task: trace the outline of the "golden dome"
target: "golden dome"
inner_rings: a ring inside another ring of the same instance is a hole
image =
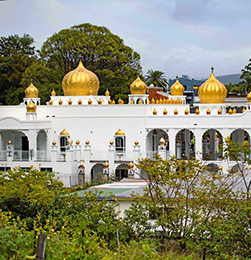
[[[73,100],[69,99],[68,104],[71,105],[72,105],[72,101]]]
[[[60,99],[58,102],[59,105],[62,105],[63,101]]]
[[[218,114],[219,115],[223,114],[222,113],[221,107],[220,109],[219,107]]]
[[[242,112],[243,114],[246,110],[244,107],[242,110]]]
[[[163,112],[163,115],[167,115],[167,112],[166,107]]]
[[[52,145],[55,146],[56,145],[56,141],[54,141],[56,140],[52,141]]]
[[[206,81],[200,86],[198,91],[198,95],[200,99],[200,103],[225,103],[225,101],[227,94],[227,90],[225,86],[220,81],[216,79],[214,73],[213,74],[213,69],[212,67],[212,72],[208,80]]]
[[[60,132],[60,136],[69,136],[70,135],[68,131],[65,129]]]
[[[236,114],[237,111],[235,107],[233,110],[233,114]]]
[[[56,96],[56,93],[54,89],[53,89],[51,93],[51,96]]]
[[[125,136],[125,133],[120,129],[116,131],[115,136]]]
[[[49,102],[49,105],[52,105],[53,103],[53,101],[51,99]]]
[[[164,146],[165,145],[165,141],[163,137],[161,139],[160,137],[159,144],[160,146]]]
[[[197,115],[201,114],[200,113],[199,109],[197,108],[196,107],[195,114]]]
[[[109,166],[109,164],[107,160],[103,165],[106,170]]]
[[[112,102],[112,100],[110,98],[108,101],[108,104],[111,104]]]
[[[131,94],[144,94],[146,93],[147,85],[140,79],[139,74],[137,78],[135,81],[134,80],[130,86]]]
[[[210,115],[211,113],[210,109],[208,108],[206,112],[207,115]]]
[[[12,145],[12,141],[10,139],[8,142],[8,145]]]
[[[155,104],[155,99],[153,97],[151,100],[151,104]]]
[[[28,105],[26,107],[28,113],[31,113],[34,112],[32,113],[36,112],[36,106],[33,101],[30,101]]]
[[[102,103],[102,101],[99,97],[98,104],[101,105]]]
[[[31,83],[25,90],[25,97],[28,98],[38,98],[39,91],[38,90],[33,84],[32,81]]]
[[[233,114],[233,110],[230,108],[228,111],[229,115],[232,115]]]
[[[80,98],[78,101],[78,105],[82,105],[82,100]]]
[[[88,101],[88,105],[92,105],[92,100],[90,98]]]
[[[75,145],[80,145],[80,141],[78,140],[77,139],[75,143],[77,144]]]
[[[115,104],[115,100],[111,100],[113,101],[110,103],[114,105]]]
[[[139,145],[139,141],[136,140],[134,143],[135,145]]]
[[[110,142],[110,145],[114,145],[114,141],[112,139]]]
[[[134,166],[133,162],[130,162],[128,165],[129,169],[132,170]]]
[[[184,115],[188,115],[189,113],[188,109],[186,109],[184,113],[186,114]]]
[[[108,88],[105,93],[105,96],[110,96],[110,91],[109,93]]]
[[[62,82],[62,86],[64,93],[65,96],[73,96],[92,95],[97,95],[99,88],[99,80],[97,76],[92,72],[86,69],[83,65],[81,61],[80,60],[78,67],[74,70],[71,71],[65,75]]]
[[[251,93],[250,91],[247,95],[247,102],[250,103],[251,101]]]
[[[176,82],[170,87],[170,91],[172,96],[182,96],[184,92],[185,89],[183,85],[179,82],[178,77],[176,77]]]
[[[177,108],[175,108],[174,113],[174,115],[178,115],[178,111]]]
[[[153,115],[157,115],[157,112],[155,108],[154,107],[153,114]]]
[[[119,97],[118,104],[124,104],[124,101],[120,98]]]
[[[88,140],[86,140],[85,144],[88,145],[90,145],[90,141]]]

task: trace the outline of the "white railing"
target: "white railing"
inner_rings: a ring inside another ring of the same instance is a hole
[[[155,155],[156,156],[158,154],[162,155],[162,150],[161,152],[155,151],[146,151],[145,154],[146,158],[148,158],[153,159]],[[167,158],[169,158],[169,151],[165,151],[166,157]]]
[[[51,159],[50,160],[50,155],[48,151],[36,151],[35,154],[35,160],[40,161],[50,161]]]
[[[13,153],[13,160],[18,161],[29,161],[29,151],[18,150],[14,150]]]
[[[135,155],[133,152],[127,152],[123,153],[115,152],[115,155],[114,160],[117,161],[133,161],[135,158],[134,159]]]
[[[7,151],[5,150],[0,150],[0,161],[6,161],[7,159]]]

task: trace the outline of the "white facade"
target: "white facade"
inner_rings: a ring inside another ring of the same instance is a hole
[[[208,104],[201,106],[200,114],[185,114],[186,110],[191,110],[188,104],[124,104],[108,105],[109,97],[103,96],[90,97],[96,101],[100,98],[103,102],[99,105],[94,101],[91,106],[86,103],[89,97],[80,106],[76,103],[81,97],[74,97],[72,105],[67,104],[69,97],[61,97],[53,96],[52,100],[63,100],[63,106],[54,101],[52,105],[37,105],[36,113],[27,113],[25,103],[17,106],[0,106],[0,166],[2,170],[19,166],[27,168],[32,165],[36,168],[47,169],[59,172],[59,176],[66,186],[71,186],[81,184],[79,177],[79,167],[81,160],[84,164],[84,180],[89,181],[103,175],[103,163],[109,161],[108,171],[110,175],[115,175],[120,179],[128,175],[128,162],[136,162],[138,158],[151,157],[158,152],[164,159],[171,155],[175,155],[180,159],[185,159],[195,156],[202,159],[207,160],[207,164],[213,163],[222,166],[224,170],[230,167],[221,158],[221,148],[219,144],[224,138],[231,135],[236,142],[248,141],[251,134],[251,112],[249,104],[245,104],[247,109],[244,113],[229,114],[225,112],[227,104]],[[120,128],[126,135],[118,136],[114,135]],[[59,135],[65,128],[70,135],[65,136]],[[159,141],[163,137],[165,141],[165,145],[159,145]],[[209,115],[205,112],[207,107],[213,112]],[[215,113],[221,108],[222,114]],[[166,108],[167,114],[162,114]],[[158,114],[153,114],[154,109]],[[75,144],[78,139],[80,144]],[[116,141],[116,137],[122,139]],[[57,143],[52,145],[53,140]],[[59,140],[65,138],[64,142]],[[178,113],[174,114],[175,109]]]

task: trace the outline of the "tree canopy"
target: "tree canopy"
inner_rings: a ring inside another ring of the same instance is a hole
[[[148,70],[146,75],[145,76],[146,82],[148,85],[153,84],[154,86],[161,87],[165,89],[167,89],[168,83],[166,77],[164,76],[164,72],[159,71],[155,71],[151,69],[149,70]]]

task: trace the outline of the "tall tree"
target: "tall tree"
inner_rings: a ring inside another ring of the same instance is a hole
[[[166,77],[164,76],[164,72],[159,71],[155,71],[151,69],[149,70],[148,70],[146,75],[145,76],[146,82],[148,85],[153,84],[153,85],[158,87],[162,87],[166,90],[168,85]]]
[[[1,91],[0,99],[0,103],[5,104],[18,104],[21,102],[24,95],[24,86],[21,86],[21,81],[24,73],[27,68],[35,61],[36,61],[35,48],[33,45],[34,41],[33,38],[26,34],[22,38],[16,35],[7,37],[1,37],[0,40],[0,93]]]
[[[123,93],[129,94],[129,87],[131,83],[135,78],[138,72],[141,71],[140,60],[140,55],[131,48],[125,45],[122,39],[118,36],[111,33],[110,30],[105,27],[96,26],[87,23],[71,27],[70,29],[64,29],[50,37],[42,46],[41,56],[49,68],[57,71],[58,77],[62,80],[63,76],[78,65],[79,60],[81,60],[86,68],[94,72],[98,76],[101,83],[100,86],[99,94],[104,94],[107,88],[109,89],[113,97],[117,94],[119,89],[123,87]]]
[[[249,64],[244,67],[246,68],[242,69],[242,74],[240,78],[243,80],[240,84],[239,90],[240,88],[241,93],[247,93],[251,91],[251,59],[249,59]]]

